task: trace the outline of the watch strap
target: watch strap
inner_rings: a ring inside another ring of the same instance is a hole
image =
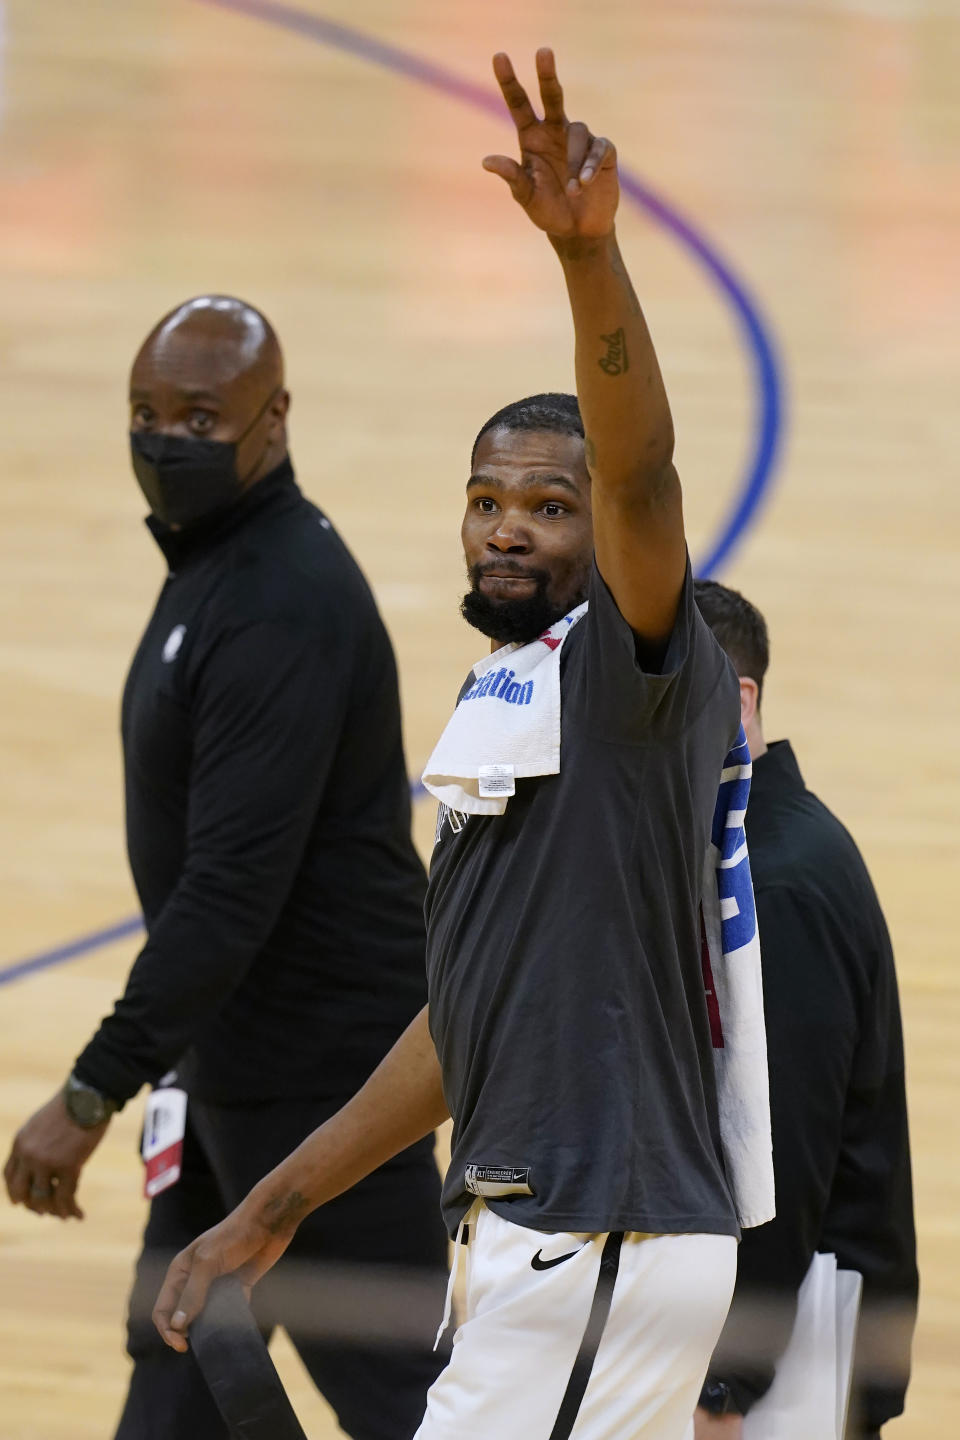
[[[730,1387],[726,1382],[708,1377],[702,1386],[699,1402],[700,1407],[709,1413],[718,1416],[737,1412]]]

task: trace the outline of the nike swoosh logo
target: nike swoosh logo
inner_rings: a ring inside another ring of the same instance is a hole
[[[568,1260],[581,1251],[583,1245],[576,1250],[567,1253],[558,1257],[548,1260],[541,1260],[542,1249],[537,1252],[535,1256],[531,1259],[531,1267],[536,1271],[544,1271],[554,1267]]]

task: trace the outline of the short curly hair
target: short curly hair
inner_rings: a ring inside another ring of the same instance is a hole
[[[585,432],[576,395],[557,392],[549,392],[528,397],[511,403],[497,411],[481,428],[475,440],[471,454],[471,464],[475,458],[477,448],[484,435],[496,428],[514,432],[527,431],[544,431],[584,438]]]

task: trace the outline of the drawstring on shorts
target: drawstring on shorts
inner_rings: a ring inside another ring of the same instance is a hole
[[[466,1227],[472,1222],[479,1210],[481,1202],[475,1199],[460,1221],[454,1243],[454,1254],[446,1291],[443,1315],[433,1348],[436,1351],[450,1323],[455,1285],[459,1270],[461,1248]]]

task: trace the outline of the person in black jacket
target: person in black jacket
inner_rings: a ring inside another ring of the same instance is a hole
[[[186,302],[156,326],[134,361],[130,392],[132,465],[152,512],[146,522],[170,569],[129,673],[122,708],[128,852],[149,935],[116,1006],[79,1057],[65,1087],[20,1129],[4,1174],[11,1198],[40,1214],[83,1217],[75,1196],[79,1175],[117,1108],[173,1069],[189,1100],[180,1181],[153,1199],[131,1306],[128,1347],[136,1365],[118,1434],[123,1440],[227,1435],[195,1365],[180,1364],[149,1323],[152,1300],[169,1258],[201,1229],[222,1217],[250,1187],[356,1090],[425,1002],[424,872],[412,844],[396,670],[391,645],[363,575],[325,516],[299,492],[287,453],[285,422],[289,402],[277,338],[260,312],[230,297],[205,296]],[[432,1354],[430,1323],[442,1302],[447,1256],[431,1138],[403,1153],[301,1229],[291,1274],[316,1277],[306,1313],[322,1300],[322,1274],[310,1268],[315,1259],[414,1270],[422,1279],[422,1315],[407,1309],[408,1341],[384,1347],[318,1335],[288,1313],[292,1281],[257,1302],[264,1330],[283,1319],[313,1377],[355,1440],[404,1440],[415,1430],[441,1360]]]
[[[740,594],[713,581],[696,582],[696,603],[740,675],[742,717],[753,760],[753,781],[746,821],[762,954],[777,1205],[776,1220],[742,1235],[734,1300],[702,1393],[696,1421],[697,1440],[737,1440],[742,1416],[769,1387],[793,1325],[797,1292],[815,1252],[836,1253],[838,1264],[863,1275],[863,1297],[851,1409],[850,1436],[868,1440],[904,1408],[918,1285],[900,1013],[892,947],[876,895],[856,844],[831,812],[806,788],[789,741],[764,741],[759,703],[769,655],[764,617]]]

